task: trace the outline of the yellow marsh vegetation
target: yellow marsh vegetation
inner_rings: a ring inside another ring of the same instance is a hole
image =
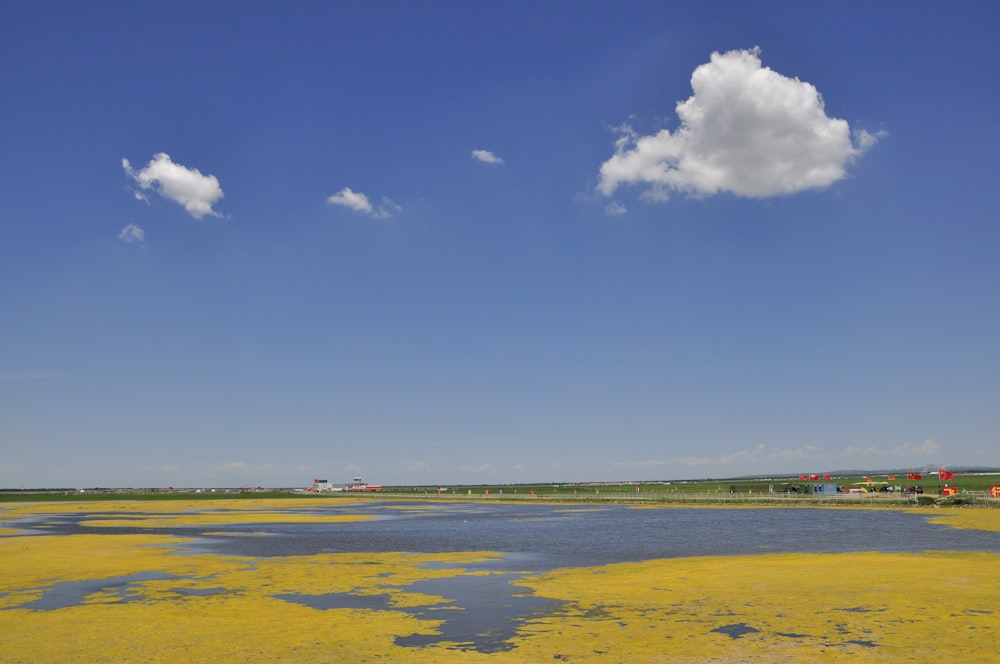
[[[561,601],[560,609],[524,623],[507,652],[480,653],[451,642],[415,648],[396,645],[396,637],[437,634],[441,621],[420,619],[406,610],[418,606],[460,611],[445,598],[407,591],[415,581],[473,574],[462,566],[496,557],[495,553],[423,554],[388,553],[326,554],[262,559],[181,551],[187,540],[167,535],[8,535],[0,537],[0,661],[205,662],[279,661],[562,662],[855,661],[860,657],[882,661],[988,661],[1000,639],[1000,553],[927,552],[923,553],[778,554],[657,560],[529,574],[515,582],[536,595]],[[60,582],[114,579],[153,571],[169,578],[133,581],[125,591],[97,590],[76,605],[46,610],[14,608],[38,599]],[[280,595],[314,595],[329,593],[388,596],[386,609],[317,609],[280,599]],[[927,513],[953,527],[993,527],[992,510],[934,510]],[[236,521],[251,521],[275,508],[271,505],[226,509],[199,503],[177,517],[210,512],[212,524],[224,510]],[[143,503],[119,511],[148,519],[151,511]],[[120,513],[91,503],[89,511]],[[17,515],[33,513],[18,506]]]
[[[544,653],[569,661],[643,661],[848,661],[862,656],[883,661],[931,661],[946,653],[955,661],[964,656],[980,662],[1000,635],[1000,617],[995,608],[1000,595],[1000,554],[929,552],[921,555],[866,553],[834,554],[782,554],[657,560],[584,569],[563,569],[520,581],[537,595],[567,601],[562,613],[532,621],[517,642],[525,661],[539,661]],[[726,631],[746,632],[734,639]]]

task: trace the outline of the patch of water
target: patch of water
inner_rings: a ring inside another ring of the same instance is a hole
[[[741,638],[747,634],[760,632],[760,630],[750,626],[745,623],[736,623],[734,624],[726,625],[710,630],[712,632],[725,634],[726,635],[733,639],[737,639]]]
[[[58,582],[44,589],[42,598],[9,608],[16,608],[40,611],[55,610],[83,604],[85,597],[98,593],[112,593],[121,603],[143,599],[141,595],[136,593],[138,583],[155,580],[168,580],[178,578],[173,575],[156,572],[144,572],[132,575],[91,580]]]
[[[418,581],[400,589],[407,591],[440,597],[447,601],[441,604],[400,607],[393,606],[391,594],[359,595],[348,593],[332,593],[312,595],[280,594],[277,598],[323,610],[334,609],[352,609],[389,610],[405,612],[419,619],[440,622],[436,634],[400,636],[396,638],[396,645],[418,648],[433,644],[448,643],[459,649],[488,653],[510,650],[513,646],[510,641],[524,623],[534,617],[547,614],[562,606],[563,602],[533,596],[527,589],[514,585],[514,581],[521,576],[504,573],[461,575],[449,578]]]

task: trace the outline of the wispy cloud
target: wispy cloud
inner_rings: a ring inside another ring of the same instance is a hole
[[[346,187],[327,198],[327,204],[342,206],[357,212],[380,219],[389,218],[401,212],[402,208],[388,198],[383,196],[381,203],[377,206],[373,205],[366,194],[353,191],[350,187]]]
[[[738,450],[732,453],[716,456],[687,456],[679,459],[678,463],[685,466],[723,466],[740,463],[745,464],[752,464],[763,462],[816,459],[820,458],[819,449],[813,445],[807,445],[795,448],[783,448],[769,447],[761,443],[752,449]]]
[[[877,463],[903,466],[923,463],[937,460],[941,452],[941,445],[929,439],[919,443],[906,443],[890,446],[869,445],[865,446],[850,446],[838,449],[824,449],[812,444],[795,447],[774,447],[761,444],[751,449],[744,449],[716,456],[687,456],[676,460],[679,465],[691,467],[702,466],[713,467],[738,466],[747,468],[758,465],[766,465],[770,467],[789,467],[788,462],[806,462],[823,465],[852,463],[856,464]]]
[[[486,472],[491,470],[495,468],[494,464],[489,462],[485,462],[476,466],[469,465],[465,465],[459,466],[459,470],[463,471],[482,472]]]
[[[181,470],[181,466],[171,463],[158,465],[149,465],[143,466],[139,469],[144,472],[165,473],[175,473]]]
[[[137,171],[133,169],[128,159],[122,158],[122,166],[126,174],[138,184],[141,189],[134,192],[139,200],[148,200],[145,191],[155,191],[160,195],[181,205],[196,219],[200,219],[206,215],[220,217],[223,216],[212,208],[224,195],[217,178],[213,175],[203,175],[197,168],[189,168],[173,162],[167,153],[157,153],[145,167]]]
[[[706,196],[726,191],[743,197],[764,198],[823,188],[845,177],[848,164],[874,145],[884,133],[852,132],[847,121],[826,116],[823,98],[813,84],[787,77],[761,65],[759,48],[711,54],[710,62],[697,67],[690,78],[694,95],[675,106],[681,125],[673,132],[665,129],[653,135],[640,136],[630,125],[619,126],[614,155],[600,167],[599,191],[609,197],[623,184],[647,185],[641,198],[653,202],[667,201],[671,191]]]
[[[604,211],[606,215],[611,216],[620,216],[626,214],[627,208],[623,205],[617,201],[613,201],[606,206]]]
[[[850,446],[841,453],[840,457],[844,459],[856,459],[890,457],[904,457],[908,458],[931,457],[938,455],[941,447],[934,441],[929,439],[919,443],[904,443],[888,448],[876,446]]]
[[[663,460],[653,459],[648,460],[636,461],[615,461],[612,465],[616,467],[657,467],[666,465],[667,462]]]
[[[493,164],[504,164],[504,160],[491,151],[480,149],[476,149],[471,152],[471,156],[476,160],[484,163]]]
[[[140,246],[144,246],[144,241],[145,233],[143,229],[135,224],[128,224],[119,231],[118,235],[118,239],[128,244],[135,244]]]

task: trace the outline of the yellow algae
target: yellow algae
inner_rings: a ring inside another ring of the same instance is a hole
[[[0,662],[82,661],[122,662],[171,660],[211,662],[292,660],[303,662],[328,662],[336,659],[408,661],[416,651],[394,644],[397,636],[436,635],[440,620],[419,619],[404,608],[448,603],[447,599],[401,589],[414,581],[461,575],[461,565],[497,557],[491,553],[421,554],[328,554],[257,560],[229,556],[181,555],[164,544],[183,540],[162,536],[75,535],[59,537],[36,536],[0,542],[0,562],[4,570],[0,594],[6,593],[0,614]],[[14,607],[39,597],[39,591],[61,581],[115,579],[150,571],[174,577],[130,582],[125,603],[117,590],[97,590],[62,608],[35,610]],[[314,596],[334,593],[389,595],[393,610],[315,609],[279,596]],[[439,649],[420,660],[447,662],[488,661],[477,653]],[[432,569],[424,568],[430,562],[439,564]]]
[[[922,553],[777,554],[656,560],[588,568],[566,568],[520,578],[515,584],[558,603],[551,614],[532,618],[519,629],[511,651],[477,653],[469,643],[439,642],[417,648],[397,645],[397,637],[438,634],[443,619],[464,609],[450,599],[407,590],[416,581],[497,574],[464,567],[501,556],[490,552],[426,554],[396,553],[338,553],[262,558],[184,552],[190,538],[150,535],[6,536],[0,540],[0,662],[98,661],[125,662],[337,661],[506,662],[564,661],[569,662],[844,661],[861,657],[890,661],[928,661],[942,656],[975,661],[1000,641],[1000,553]],[[128,526],[159,521],[158,527],[191,523],[246,523],[269,515],[282,522],[330,516],[282,511],[303,506],[300,501],[253,505],[237,500],[230,508],[215,501],[150,507],[148,503],[89,504],[87,510],[50,510],[30,514],[105,513]],[[38,609],[22,606],[41,598],[63,581],[110,581],[107,588],[90,585],[62,608]],[[991,529],[994,511],[929,509],[918,511],[951,526]],[[309,599],[342,594],[385,599],[381,609],[313,608]]]
[[[520,630],[511,651],[486,654],[468,650],[468,644],[443,642],[418,648],[397,646],[396,637],[436,634],[440,621],[416,618],[405,608],[439,606],[449,612],[462,610],[443,598],[405,590],[412,582],[471,574],[461,566],[498,557],[487,552],[446,554],[352,553],[256,559],[207,554],[179,555],[176,548],[186,540],[160,535],[74,535],[25,537],[0,541],[1,593],[0,614],[0,662],[69,661],[272,661],[327,662],[348,657],[358,661],[486,662],[577,661],[813,661],[874,656],[883,661],[923,660],[947,651],[954,657],[986,652],[1000,635],[996,605],[1000,578],[1000,554],[934,552],[923,554],[801,554],[673,559],[554,571],[518,581],[539,596],[565,602],[550,616],[533,619]],[[150,571],[173,576],[130,583],[125,603],[117,592],[102,590],[88,594],[77,605],[50,610],[14,609],[60,580],[111,579]],[[339,594],[389,596],[391,610],[317,609],[284,598]]]
[[[210,500],[112,500],[89,501],[83,498],[79,501],[23,503],[9,503],[0,505],[0,514],[5,518],[53,514],[128,512],[149,513],[174,513],[211,510],[216,511],[232,510],[238,512],[257,509],[288,510],[307,508],[355,505],[363,501],[350,498],[327,499],[321,498],[271,499],[236,499],[214,498]]]
[[[865,655],[879,659],[928,661],[948,652],[949,657],[980,656],[1000,639],[1000,615],[995,608],[1000,595],[1000,554],[937,552],[921,554],[792,554],[659,560],[583,569],[563,569],[518,581],[539,595],[568,602],[557,614],[533,620],[520,631],[517,651],[527,661],[556,657],[566,661],[795,661],[855,659]]]
[[[928,519],[931,523],[949,526],[955,528],[981,530],[996,532],[1000,532],[1000,510],[994,509],[966,508],[945,510],[920,510],[932,517]]]
[[[157,517],[147,517],[135,516],[127,518],[101,519],[89,519],[81,521],[81,525],[96,527],[132,527],[157,528],[244,523],[337,523],[356,522],[372,520],[373,516],[354,514],[323,515],[297,514],[293,513],[227,512],[180,514]]]
[[[341,659],[353,661],[405,661],[407,650],[394,645],[395,635],[434,634],[435,622],[418,619],[402,611],[318,610],[277,599],[254,597],[195,597],[176,602],[109,604],[95,604],[45,612],[11,611],[2,617],[6,634],[0,652],[3,662],[46,662],[79,661],[123,662],[225,662],[264,661],[329,662]]]
[[[250,499],[221,500],[209,501],[125,501],[19,504],[5,509],[2,516],[7,520],[35,517],[87,514],[95,517],[81,521],[83,525],[95,527],[127,527],[160,528],[238,523],[338,523],[368,521],[375,517],[361,514],[323,514],[300,512],[301,508],[312,508],[331,505],[328,500],[314,499],[285,500],[267,499],[254,500]],[[344,500],[343,504],[356,504]]]
[[[175,555],[180,545],[191,540],[160,535],[78,535],[56,536],[39,535],[25,537],[0,539],[0,567],[4,572],[0,577],[0,593],[45,586],[62,581],[78,581],[132,575],[152,570],[183,576],[214,574],[227,570],[246,568],[252,562],[249,558],[224,557],[207,554]]]

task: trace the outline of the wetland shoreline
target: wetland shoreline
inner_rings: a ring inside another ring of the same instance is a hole
[[[943,652],[975,662],[1000,636],[1000,539],[1000,510],[929,507],[830,510],[804,504],[763,510],[761,505],[622,504],[569,501],[418,500],[411,496],[340,496],[299,499],[73,501],[0,504],[0,627],[7,636],[0,645],[0,662],[66,661],[156,662],[174,659],[211,662],[294,661],[532,662],[555,659],[563,662],[844,661],[873,656],[883,661],[927,661]]]

